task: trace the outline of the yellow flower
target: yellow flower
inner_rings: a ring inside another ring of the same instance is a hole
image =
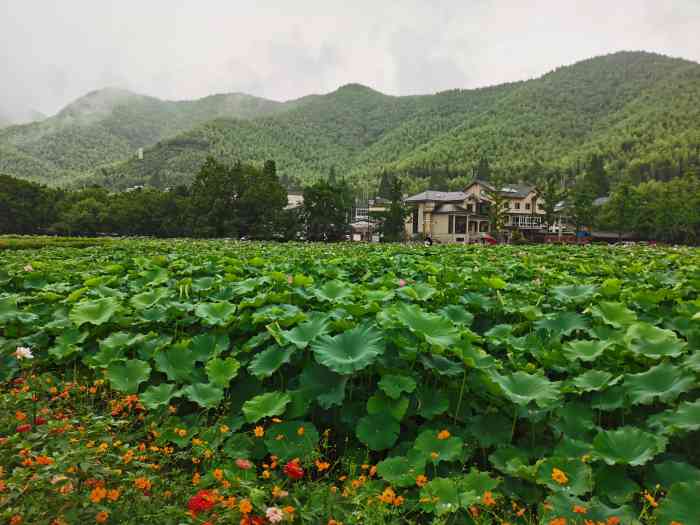
[[[199,484],[200,480],[200,474],[197,472],[196,471],[193,475],[192,480],[192,485],[196,486],[197,485]]]
[[[566,485],[569,481],[569,480],[566,474],[561,470],[557,468],[553,468],[552,471],[551,477],[553,481],[554,481],[560,485]]]
[[[239,511],[244,514],[249,514],[252,510],[253,508],[251,503],[248,499],[244,499],[240,502],[239,507]]]
[[[255,437],[261,438],[263,437],[265,432],[263,427],[261,426],[256,426],[254,430],[254,433]]]
[[[444,440],[448,439],[451,435],[449,431],[447,430],[443,430],[439,432],[437,436],[439,440]]]
[[[422,487],[426,485],[428,482],[428,480],[426,476],[424,475],[419,475],[416,479],[416,484],[418,487]]]
[[[262,477],[265,479],[269,479],[271,475],[270,471],[268,470],[264,470],[262,473]]]
[[[227,425],[221,425],[220,428],[220,433],[228,433],[230,429]]]
[[[439,458],[439,454],[437,452],[433,451],[430,455],[432,460],[435,461]]]
[[[654,508],[658,507],[658,504],[654,497],[648,492],[645,492],[644,495],[645,500]]]
[[[395,493],[391,487],[387,487],[378,498],[378,499],[384,503],[388,504],[392,504],[393,503],[396,496],[396,494]]]
[[[192,441],[192,445],[195,446],[199,446],[204,444],[204,441],[198,438],[193,438]]]
[[[176,428],[175,431],[176,434],[181,437],[186,437],[187,435],[187,430],[185,429]]]

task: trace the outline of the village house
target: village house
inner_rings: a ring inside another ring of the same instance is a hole
[[[428,190],[405,199],[406,204],[414,208],[406,223],[406,232],[409,237],[420,236],[430,237],[435,241],[443,243],[464,243],[475,242],[491,231],[488,209],[491,204],[487,191],[493,188],[487,181],[475,180],[462,191],[452,192],[433,191]],[[535,187],[519,184],[509,184],[498,190],[507,205],[504,235],[509,239],[517,229],[525,238],[532,238],[545,227],[542,200],[538,201]]]

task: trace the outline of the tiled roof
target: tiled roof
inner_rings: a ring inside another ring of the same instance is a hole
[[[452,202],[464,201],[468,196],[463,192],[445,192],[428,190],[412,196],[404,200],[407,202],[420,202],[429,201]]]

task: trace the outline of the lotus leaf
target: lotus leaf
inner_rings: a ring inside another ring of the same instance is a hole
[[[99,326],[108,322],[116,312],[120,305],[115,298],[106,298],[89,301],[84,301],[74,306],[70,313],[70,319],[77,327],[87,323]]]
[[[602,431],[596,436],[593,442],[595,453],[609,465],[622,464],[637,466],[645,464],[665,449],[666,445],[665,439],[643,431],[634,427],[624,427],[616,430]]]
[[[287,405],[291,399],[289,394],[280,392],[270,392],[256,396],[244,403],[242,409],[248,423],[254,423],[263,418],[277,416],[283,414]]]
[[[133,393],[137,392],[140,384],[148,380],[151,370],[150,365],[146,362],[135,359],[124,362],[115,362],[109,365],[106,372],[106,377],[114,388],[119,391],[127,393]]]
[[[356,429],[356,435],[359,440],[372,450],[379,451],[390,448],[396,443],[400,430],[400,424],[392,418],[387,418],[378,414],[363,416],[358,422]]]
[[[384,342],[380,333],[369,325],[365,325],[354,328],[336,336],[322,336],[312,345],[312,349],[318,362],[339,374],[349,374],[363,369],[370,365],[376,358],[384,352]]]

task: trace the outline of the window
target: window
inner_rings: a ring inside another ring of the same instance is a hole
[[[466,216],[455,216],[454,233],[459,234],[465,234],[466,232]]]
[[[525,205],[525,209],[528,210],[532,209],[531,208],[531,204],[530,203],[526,203]]]
[[[418,231],[418,209],[413,210],[412,223],[412,233],[417,235]]]
[[[448,218],[448,233],[451,234],[453,233],[454,229],[454,217],[453,215],[449,215]]]
[[[520,208],[520,202],[514,202],[514,208],[517,210],[521,209]]]
[[[467,206],[467,209],[469,213],[473,213],[474,211],[474,205],[471,203],[470,202]]]

